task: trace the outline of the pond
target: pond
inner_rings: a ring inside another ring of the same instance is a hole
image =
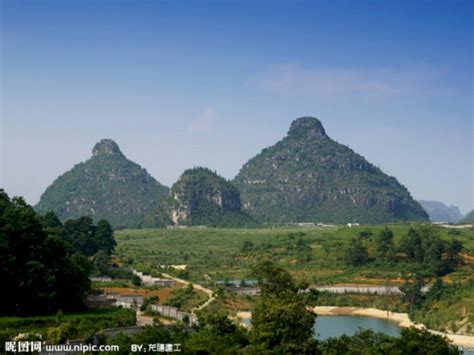
[[[370,329],[376,332],[381,332],[394,337],[400,337],[400,329],[397,323],[383,319],[374,318],[365,316],[351,316],[347,315],[327,316],[322,315],[318,316],[314,328],[315,337],[319,340],[324,340],[331,337],[339,337],[344,334],[351,336],[361,329]],[[241,322],[248,325],[252,324],[250,319],[246,319]]]
[[[317,317],[314,329],[315,337],[319,340],[324,340],[330,337],[338,337],[344,334],[351,336],[361,329],[370,329],[376,332],[384,333],[390,336],[396,337],[400,337],[400,329],[397,323],[383,319],[361,316],[347,316],[349,315],[325,316],[322,315]]]
[[[396,337],[400,337],[400,329],[397,323],[383,319],[374,318],[365,316],[356,316],[342,315],[334,316],[318,316],[314,328],[315,337],[319,340],[324,340],[331,337],[339,337],[345,334],[349,336],[354,334],[361,329],[370,329],[376,332],[384,333],[390,336]],[[474,349],[465,349],[463,353],[465,355],[474,355]]]

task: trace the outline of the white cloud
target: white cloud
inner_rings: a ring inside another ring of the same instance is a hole
[[[407,95],[430,95],[451,93],[450,89],[443,87],[439,81],[445,77],[446,70],[435,68],[429,65],[422,64],[406,68],[385,67],[368,69],[349,69],[343,68],[327,69],[309,69],[294,65],[283,65],[274,67],[266,72],[251,79],[250,83],[268,93],[283,95],[319,97],[326,98],[348,96],[369,99],[388,99],[396,96]]]
[[[207,106],[194,120],[190,122],[186,131],[190,134],[200,134],[211,133],[213,129],[214,124],[216,120],[216,108],[213,106]]]

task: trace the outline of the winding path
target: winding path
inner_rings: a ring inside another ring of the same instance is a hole
[[[205,302],[198,306],[194,307],[191,311],[192,314],[195,314],[195,312],[203,309],[209,305],[209,304],[215,300],[215,298],[213,295],[213,291],[199,284],[193,283],[189,281],[182,279],[176,277],[165,273],[161,273],[162,276],[175,281],[182,284],[187,285],[192,284],[194,289],[199,290],[207,294],[209,298]],[[133,269],[134,274],[138,276],[143,282],[143,277],[140,273]],[[139,315],[137,311],[137,324],[139,319],[146,317],[147,316]]]
[[[213,291],[207,288],[206,288],[199,284],[192,283],[186,280],[181,279],[165,273],[160,273],[165,277],[171,279],[179,283],[181,283],[187,285],[192,284],[195,289],[205,292],[208,296],[209,297],[205,302],[198,306],[193,308],[191,312],[193,315],[197,311],[201,310],[208,306],[209,304],[215,300],[215,298],[213,295]]]

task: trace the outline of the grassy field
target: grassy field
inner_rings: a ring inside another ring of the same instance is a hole
[[[113,261],[156,276],[162,271],[212,287],[213,281],[254,278],[251,271],[252,266],[263,259],[270,259],[290,271],[297,280],[304,280],[314,285],[321,284],[397,284],[403,283],[402,270],[407,266],[403,261],[391,266],[372,261],[360,267],[348,266],[344,259],[344,250],[350,239],[369,229],[374,237],[386,226],[361,226],[353,228],[344,227],[332,228],[217,229],[208,228],[120,230],[115,233],[117,244]],[[434,226],[431,232],[444,240],[457,239],[464,243],[462,254],[465,263],[442,279],[453,286],[439,299],[424,306],[414,313],[414,319],[422,322],[434,329],[457,331],[472,334],[474,299],[472,295],[474,284],[474,230],[468,229],[461,230],[449,229]],[[81,313],[42,317],[0,317],[0,341],[9,340],[18,333],[32,332],[41,334],[43,338],[58,342],[63,338],[85,338],[103,328],[134,324],[135,318],[133,312],[121,309],[89,311]],[[142,294],[146,297],[159,296],[160,302],[176,306],[183,310],[189,311],[207,298],[202,292],[187,293],[183,286],[178,285],[172,289],[136,287],[128,280],[106,284],[94,283],[95,288],[119,289],[126,293]],[[407,305],[397,296],[390,298],[379,295],[368,295],[352,294],[338,295],[322,293],[316,304],[327,305],[373,307],[407,312]],[[255,298],[239,296],[227,292],[208,307],[208,311],[215,312],[223,310],[232,315],[239,311],[252,309]],[[393,231],[395,245],[411,226],[406,224],[387,225]],[[364,240],[369,249],[369,254],[375,255],[374,244],[370,237]],[[176,270],[170,265],[187,265],[186,270]],[[305,253],[301,255],[301,245],[305,246]]]
[[[176,307],[182,311],[187,312],[192,312],[193,309],[206,301],[208,298],[207,294],[202,291],[190,288],[190,287],[178,288],[172,290],[169,298],[164,302],[161,303],[168,306]]]
[[[401,282],[400,273],[402,265],[395,267],[370,264],[360,267],[348,267],[343,259],[343,250],[347,242],[362,231],[369,230],[375,235],[386,226],[362,226],[353,228],[344,227],[336,228],[292,228],[270,229],[198,229],[200,228],[123,230],[116,232],[117,247],[116,254],[125,263],[146,272],[155,273],[160,271],[160,265],[184,264],[188,265],[186,277],[196,282],[205,282],[208,275],[214,282],[218,280],[252,278],[250,268],[255,263],[265,258],[270,258],[286,268],[298,279],[303,279],[313,284],[344,283],[355,283],[368,284]],[[440,227],[433,227],[433,232],[439,235],[445,240],[456,238],[464,243],[464,253],[467,259],[466,265],[451,273],[446,280],[455,280],[469,278],[474,272],[470,258],[474,255],[474,230],[453,230]],[[312,248],[309,260],[301,260],[295,244],[301,239]],[[394,233],[395,244],[408,230],[410,225],[406,224],[387,225]],[[253,243],[250,250],[243,251],[242,247],[246,241]],[[168,272],[176,274],[176,271],[168,269]]]
[[[289,271],[295,279],[306,281],[313,285],[330,284],[403,284],[402,272],[410,269],[411,265],[401,261],[392,266],[374,261],[359,267],[348,266],[344,259],[344,250],[351,239],[369,229],[373,236],[364,240],[372,256],[376,255],[374,238],[385,226],[372,226],[325,228],[226,229],[203,229],[199,228],[123,230],[115,232],[117,242],[116,257],[125,264],[145,272],[157,275],[162,271],[212,287],[212,281],[252,279],[251,266],[263,259],[271,259]],[[422,322],[433,329],[453,331],[460,331],[465,334],[472,334],[474,299],[472,295],[474,276],[474,229],[448,229],[432,225],[430,233],[438,236],[447,241],[454,239],[462,241],[464,248],[462,252],[463,264],[442,278],[450,288],[439,300],[427,303],[413,314],[414,320]],[[335,295],[324,292],[320,294],[316,304],[325,305],[372,307],[408,313],[408,304],[399,296],[348,294]],[[220,297],[207,308],[210,312],[224,311],[233,316],[239,311],[251,309],[255,298],[238,296],[226,292],[224,297]],[[395,246],[412,226],[407,224],[386,225],[393,231]],[[300,243],[310,246],[309,253],[302,258],[297,249]],[[166,266],[187,264],[186,271],[180,271]]]

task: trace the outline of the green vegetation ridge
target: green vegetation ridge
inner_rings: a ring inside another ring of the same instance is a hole
[[[190,226],[194,225],[220,227],[254,226],[255,222],[249,215],[241,210],[241,204],[239,192],[234,186],[216,173],[206,168],[199,167],[186,170],[172,187],[168,198],[153,215],[149,216],[145,221],[144,225],[159,226],[173,225],[180,226]]]
[[[240,191],[244,209],[258,220],[273,223],[306,222],[341,223],[355,222],[362,223],[384,223],[396,221],[428,221],[428,216],[419,204],[411,196],[407,189],[393,177],[387,175],[351,149],[329,138],[319,120],[311,117],[301,117],[292,123],[287,136],[273,146],[263,149],[261,153],[248,161],[233,181]]]
[[[57,178],[45,191],[35,209],[42,214],[52,210],[63,221],[89,215],[95,222],[101,219],[107,219],[114,228],[133,227],[139,227],[144,217],[151,212],[168,195],[168,188],[160,184],[144,169],[124,156],[115,142],[105,138],[95,145],[92,157],[85,162],[77,164],[74,168]]]

